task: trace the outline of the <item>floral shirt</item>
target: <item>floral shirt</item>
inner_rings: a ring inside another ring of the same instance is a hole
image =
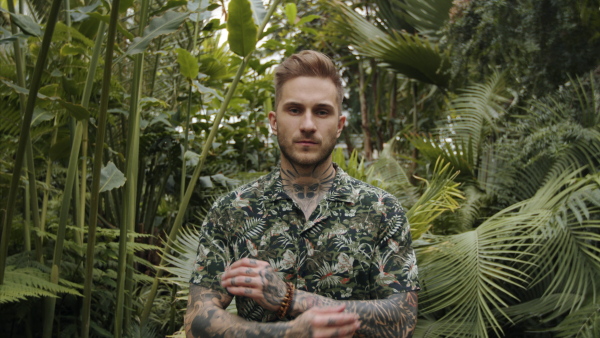
[[[227,266],[244,257],[254,258],[268,262],[283,280],[293,282],[298,289],[338,300],[359,300],[382,299],[394,293],[419,290],[416,260],[412,246],[409,226],[404,212],[398,201],[391,194],[353,178],[338,167],[332,188],[320,202],[308,221],[296,203],[284,192],[279,167],[272,172],[223,196],[214,203],[202,226],[196,263],[190,282],[203,287],[226,292],[220,285],[220,277]],[[275,313],[265,310],[248,297],[236,297],[237,314],[246,319],[265,322],[277,320]]]

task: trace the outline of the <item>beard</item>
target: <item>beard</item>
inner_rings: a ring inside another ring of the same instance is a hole
[[[323,140],[324,142],[319,143],[320,147],[316,152],[312,152],[306,153],[294,150],[294,143],[281,135],[283,134],[278,134],[277,137],[278,143],[283,157],[293,165],[301,167],[315,167],[325,162],[331,155],[335,147],[337,138],[333,138],[328,140]]]

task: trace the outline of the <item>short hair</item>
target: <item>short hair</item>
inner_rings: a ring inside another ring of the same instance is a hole
[[[282,96],[282,87],[288,81],[301,76],[325,78],[331,80],[336,87],[337,95],[337,102],[340,115],[342,108],[343,92],[342,81],[337,68],[329,57],[322,53],[311,50],[304,50],[289,57],[276,67],[274,79],[275,91],[275,111]]]

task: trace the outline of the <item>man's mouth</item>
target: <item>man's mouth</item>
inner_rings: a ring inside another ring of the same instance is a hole
[[[298,140],[300,141],[296,141],[295,143],[302,146],[307,146],[318,145],[318,142],[311,140]]]

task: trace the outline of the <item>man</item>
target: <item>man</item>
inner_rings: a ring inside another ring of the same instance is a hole
[[[275,112],[269,112],[270,126],[277,137],[281,153],[280,165],[273,172],[222,197],[211,208],[202,227],[197,261],[192,275],[185,325],[187,337],[349,337],[353,336],[388,337],[411,337],[416,323],[418,282],[416,263],[408,226],[404,212],[394,197],[387,193],[350,177],[333,163],[331,154],[347,119],[340,113],[343,95],[341,80],[336,68],[327,56],[313,51],[304,51],[287,58],[275,71]],[[235,295],[238,316],[224,311]]]

